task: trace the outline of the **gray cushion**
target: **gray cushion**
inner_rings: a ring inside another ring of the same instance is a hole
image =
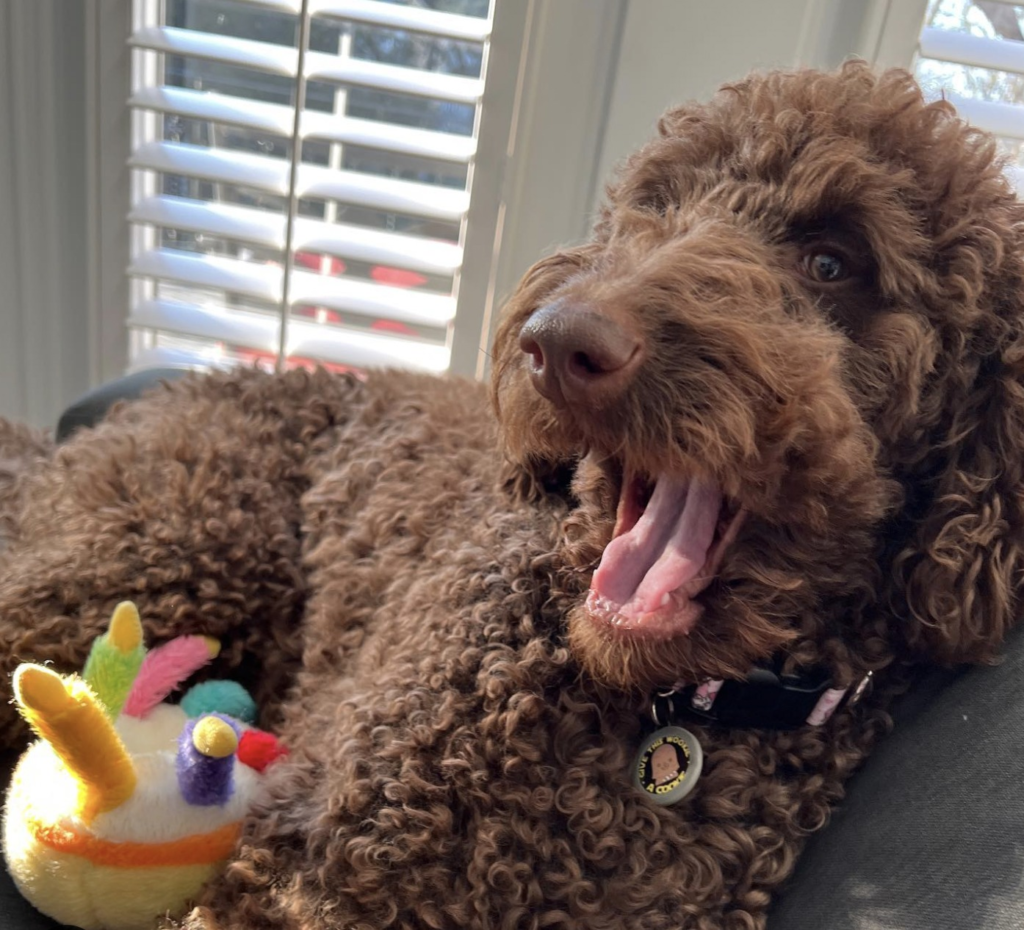
[[[139,371],[99,386],[72,404],[61,416],[56,431],[57,442],[63,442],[78,429],[92,426],[102,419],[113,404],[119,400],[137,398],[140,394],[163,381],[175,380],[188,374],[188,369],[170,368],[159,368]]]
[[[768,922],[768,930],[1022,930],[1024,920],[1024,629],[1011,634],[1001,666],[932,673],[897,706],[897,725],[850,784],[848,795],[829,827],[813,838],[799,862],[792,884],[780,898]]]

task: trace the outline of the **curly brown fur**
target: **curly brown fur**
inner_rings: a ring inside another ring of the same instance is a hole
[[[885,708],[912,661],[989,661],[1017,613],[1022,531],[1022,211],[1001,177],[990,139],[963,126],[945,104],[925,105],[909,76],[849,65],[838,74],[768,74],[726,88],[709,104],[670,111],[657,138],[623,166],[591,243],[538,263],[509,303],[495,340],[494,417],[480,386],[392,372],[358,381],[315,373],[212,375],[166,388],[73,440],[25,482],[16,536],[0,563],[3,680],[22,658],[76,668],[116,600],[135,597],[152,637],[202,631],[224,640],[219,668],[255,686],[264,712],[293,748],[247,823],[233,861],[181,925],[189,930],[560,927],[596,930],[760,929],[770,897],[790,873],[805,836],[823,826],[847,779],[889,723]],[[614,634],[591,621],[583,605],[593,569],[610,538],[625,472],[713,477],[748,513],[712,582],[698,597],[703,613],[690,635],[656,640]],[[731,674],[781,651],[791,668],[823,664],[842,685],[877,669],[882,687],[822,726],[786,731],[694,728],[707,754],[701,782],[681,804],[656,808],[629,785],[650,687]],[[536,394],[518,338],[533,313],[559,299],[591,307],[641,335],[646,356],[633,382],[603,407],[555,406]],[[845,251],[856,272],[840,286],[819,286],[800,273],[802,256],[823,242]],[[0,733],[9,745],[24,735],[10,707],[0,702]]]
[[[109,421],[57,449],[47,466],[26,477],[17,532],[0,560],[0,636],[4,682],[21,660],[46,660],[70,670],[81,665],[91,640],[103,630],[116,603],[131,597],[144,609],[150,633],[158,640],[186,631],[224,637],[220,666],[253,688],[270,723],[297,666],[302,647],[298,630],[306,595],[299,534],[302,516],[299,498],[309,485],[304,459],[322,444],[330,444],[358,387],[321,373],[314,377],[298,374],[275,379],[247,373],[185,382],[175,390],[162,390],[142,404],[120,408]],[[0,720],[0,735],[8,745],[23,731],[20,721],[10,712]]]
[[[17,531],[23,500],[24,490],[29,478],[42,467],[52,453],[53,443],[45,433],[0,419],[0,549],[6,546],[10,538]]]

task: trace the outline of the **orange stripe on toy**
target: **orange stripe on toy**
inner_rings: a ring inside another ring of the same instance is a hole
[[[28,825],[35,839],[52,849],[79,856],[97,865],[126,868],[162,866],[215,864],[227,858],[231,853],[240,831],[240,823],[230,823],[208,833],[198,834],[162,843],[146,843],[123,841],[111,841],[77,833],[58,824],[44,824],[33,818]]]

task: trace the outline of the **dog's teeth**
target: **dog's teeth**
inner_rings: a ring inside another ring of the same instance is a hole
[[[660,608],[668,605],[670,601],[670,593],[666,592],[663,596],[660,602]]]

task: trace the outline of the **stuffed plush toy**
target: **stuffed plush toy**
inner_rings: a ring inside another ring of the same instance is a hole
[[[117,606],[107,633],[96,640],[81,678],[27,663],[19,667],[13,680],[17,707],[40,739],[27,749],[15,771],[6,801],[2,838],[8,867],[23,895],[38,909],[58,921],[88,930],[131,930],[152,925],[159,915],[178,916],[230,854],[247,808],[259,790],[265,768],[284,752],[274,736],[252,728],[256,707],[244,689],[232,682],[207,682],[191,689],[177,706],[163,701],[180,683],[219,653],[219,643],[209,638],[186,635],[147,652],[142,641],[142,627],[135,606],[127,602]]]

